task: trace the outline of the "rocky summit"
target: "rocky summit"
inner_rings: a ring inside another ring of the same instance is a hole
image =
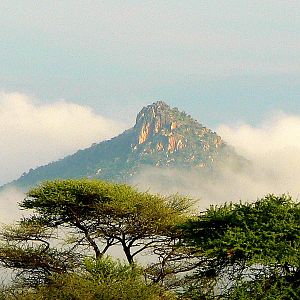
[[[127,182],[145,166],[151,166],[157,168],[175,167],[180,168],[197,168],[204,171],[212,170],[220,163],[230,160],[241,161],[241,157],[236,154],[233,149],[224,142],[221,137],[195,120],[184,112],[180,112],[177,108],[172,108],[161,100],[143,108],[138,114],[134,127],[109,140],[94,144],[88,148],[77,152],[60,160],[24,173],[21,177],[10,184],[25,188],[35,185],[44,180],[60,178],[99,178],[119,182]]]

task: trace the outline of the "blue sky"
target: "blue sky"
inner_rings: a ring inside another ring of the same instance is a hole
[[[9,92],[19,92],[35,96],[41,103],[50,103],[61,99],[90,106],[97,112],[107,117],[118,119],[130,124],[141,107],[160,99],[189,113],[202,122],[211,126],[235,120],[245,121],[254,124],[273,111],[300,113],[300,1],[274,1],[249,1],[97,1],[27,1],[2,0],[0,4],[0,64],[0,89]]]
[[[185,111],[212,129],[227,128],[230,135],[224,138],[239,144],[233,137],[242,128],[232,129],[242,124],[247,124],[251,130],[250,138],[256,134],[255,128],[265,130],[268,122],[274,124],[274,130],[268,129],[268,133],[290,130],[277,124],[294,124],[297,133],[300,109],[300,2],[288,0],[258,0],[160,1],[111,1],[66,0],[62,1],[0,0],[0,132],[1,138],[0,163],[3,167],[0,176],[0,184],[17,177],[30,168],[55,160],[84,147],[112,136],[133,125],[136,115],[142,107],[158,100],[162,100]],[[278,115],[297,118],[297,122],[285,122],[267,121]],[[267,135],[261,134],[263,142]]]

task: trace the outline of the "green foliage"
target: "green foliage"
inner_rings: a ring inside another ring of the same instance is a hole
[[[101,223],[101,218],[108,218],[112,219],[112,223],[123,221],[129,223],[128,226],[138,226],[141,231],[141,227],[147,227],[147,232],[151,233],[162,232],[176,223],[184,214],[190,205],[189,199],[175,195],[171,197],[164,197],[136,191],[133,187],[123,184],[115,184],[97,180],[58,180],[46,182],[28,192],[26,199],[19,205],[24,209],[33,209],[41,218],[41,220],[55,226],[67,223],[73,226],[76,222],[76,218],[84,221],[89,220]]]
[[[253,203],[226,204],[220,207],[212,207],[196,219],[190,220],[184,225],[185,239],[186,243],[199,249],[202,257],[207,259],[199,268],[193,278],[196,282],[194,290],[215,294],[218,287],[222,290],[221,293],[230,294],[233,289],[235,294],[239,291],[258,290],[260,285],[270,289],[270,295],[274,292],[274,284],[267,284],[267,282],[279,282],[278,286],[284,285],[281,281],[288,282],[287,286],[299,284],[300,242],[300,206],[292,200],[289,196],[283,195],[279,197],[273,195],[269,195]],[[208,289],[207,282],[215,288]],[[222,279],[226,281],[221,283]],[[298,289],[298,297],[300,297]]]
[[[136,266],[133,268],[118,261],[114,261],[108,257],[103,258],[95,260],[91,259],[86,260],[85,265],[85,270],[79,273],[67,273],[53,276],[50,283],[46,285],[40,285],[37,289],[33,289],[28,291],[20,290],[16,293],[15,291],[16,298],[13,297],[11,291],[9,294],[7,291],[3,293],[3,299],[16,299],[23,300],[27,299],[44,300],[83,300],[114,300],[118,299],[157,300],[171,300],[176,298],[173,295],[157,285],[147,285],[143,277],[143,273],[142,269]]]
[[[68,228],[78,235],[80,241],[85,240],[89,246],[93,248],[96,257],[101,257],[112,245],[121,244],[128,261],[132,263],[135,255],[162,242],[164,238],[172,238],[176,233],[176,224],[186,219],[187,213],[191,203],[188,198],[175,195],[171,197],[164,197],[147,193],[142,193],[127,185],[109,183],[98,180],[58,180],[56,181],[48,181],[29,191],[26,198],[20,205],[24,209],[32,209],[35,213],[32,218],[26,221],[38,220],[45,226],[54,228],[61,226]]]
[[[227,297],[228,299],[237,300],[272,300],[276,299],[285,300],[295,300],[300,298],[300,279],[295,280],[288,277],[283,277],[280,275],[274,275],[268,277],[257,280],[255,282],[247,281],[241,282],[235,286],[235,288],[231,291]]]
[[[269,195],[264,198],[254,203],[238,204],[226,204],[220,207],[212,207],[204,214],[197,219],[189,222],[187,226],[188,237],[192,243],[201,246],[207,256],[215,256],[235,262],[241,260],[247,260],[247,264],[260,263],[274,263],[294,265],[299,263],[300,239],[299,231],[300,229],[300,209],[299,204],[293,202],[291,198],[285,195],[278,197],[273,195]]]
[[[3,231],[1,233],[0,256],[1,265],[7,268],[17,271],[16,275],[18,281],[25,285],[35,286],[45,281],[54,273],[61,273],[72,270],[80,265],[80,255],[71,249],[65,247],[61,249],[50,245],[51,238],[53,240],[56,234],[53,234],[52,230],[46,227],[37,220],[32,220],[28,222],[23,219],[19,225],[5,226]]]
[[[20,207],[31,211],[31,217],[21,219],[15,226],[6,226],[1,234],[0,255],[0,263],[4,266],[19,271],[23,276],[18,284],[2,292],[2,299],[150,299],[173,299],[177,298],[169,291],[176,291],[180,299],[266,299],[300,299],[300,204],[294,201],[287,195],[277,196],[269,195],[253,203],[225,204],[221,206],[212,206],[197,217],[189,217],[189,210],[192,204],[190,199],[176,195],[166,197],[139,192],[134,188],[124,184],[117,184],[96,180],[74,180],[47,181],[30,190]],[[127,260],[127,264],[112,260],[104,255],[110,247],[118,244],[123,251]],[[137,266],[136,259],[139,253],[154,254],[158,260],[143,268]]]
[[[0,246],[0,262],[3,266],[17,270],[19,274],[23,274],[24,282],[30,286],[35,286],[43,282],[48,282],[53,274],[59,274],[72,272],[82,266],[82,257],[94,253],[94,257],[100,259],[110,247],[117,245],[122,249],[129,264],[134,265],[137,255],[144,252],[155,253],[161,258],[162,252],[165,256],[164,265],[173,251],[174,245],[180,234],[177,224],[185,221],[191,204],[190,199],[177,195],[166,197],[139,192],[128,185],[110,183],[98,180],[89,180],[59,180],[45,182],[29,191],[25,199],[20,204],[21,208],[31,210],[31,216],[24,218],[16,225],[4,229],[1,235],[2,242]],[[155,282],[163,281],[161,262],[156,264],[157,278],[152,277]]]

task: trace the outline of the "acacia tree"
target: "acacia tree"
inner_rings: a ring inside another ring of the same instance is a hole
[[[16,277],[21,284],[24,285],[36,286],[42,283],[50,281],[48,279],[54,274],[61,274],[75,269],[79,267],[81,263],[82,256],[80,253],[76,253],[72,248],[66,246],[62,248],[57,246],[51,246],[50,240],[52,243],[57,237],[56,233],[52,230],[46,227],[36,220],[32,220],[29,222],[22,220],[20,225],[5,226],[1,233],[0,254],[0,263],[3,267],[13,269],[16,273]]]
[[[191,203],[188,198],[176,195],[169,197],[164,197],[143,192],[139,192],[132,187],[122,184],[117,184],[96,180],[57,180],[45,182],[29,191],[26,197],[20,204],[20,208],[33,211],[31,216],[20,221],[19,226],[13,229],[5,230],[2,236],[5,241],[0,248],[0,260],[4,265],[25,270],[30,270],[36,273],[38,269],[44,271],[45,276],[56,271],[54,267],[56,262],[50,263],[49,253],[54,253],[51,257],[59,258],[70,255],[71,260],[65,259],[66,265],[61,266],[63,271],[69,269],[70,261],[72,266],[76,267],[71,258],[83,252],[83,246],[93,250],[95,258],[101,258],[112,245],[120,245],[129,264],[133,264],[135,258],[139,253],[153,249],[165,243],[170,245],[170,241],[178,238],[178,229],[177,224],[185,220]],[[49,246],[57,234],[61,234],[63,229],[68,239],[68,247],[64,246],[55,257],[55,248]],[[33,250],[37,253],[36,257],[46,257],[39,264],[39,268],[29,259],[27,254]]]
[[[187,294],[193,299],[198,299],[203,295],[209,299],[213,298],[232,299],[300,299],[300,205],[292,200],[289,196],[284,195],[280,196],[268,195],[254,203],[225,204],[219,207],[212,207],[195,219],[190,219],[184,226],[185,243],[190,246],[198,248],[201,253],[202,263],[194,274],[189,277],[190,282]],[[202,258],[206,258],[205,263]]]

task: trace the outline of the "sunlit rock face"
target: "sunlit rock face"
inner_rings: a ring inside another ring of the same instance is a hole
[[[136,124],[134,128],[138,134],[138,144],[142,144],[154,138],[158,138],[159,140],[156,145],[156,149],[159,151],[163,151],[165,149],[170,152],[173,152],[181,149],[186,146],[183,142],[180,137],[181,136],[176,133],[180,133],[180,130],[175,130],[178,128],[178,124],[177,115],[178,111],[175,109],[172,110],[166,103],[160,101],[153,104],[143,108],[141,112],[137,116]],[[167,139],[164,137],[168,137]]]
[[[176,108],[170,108],[165,102],[159,101],[143,108],[137,116],[136,123],[133,129],[137,138],[135,143],[132,144],[132,148],[142,159],[151,161],[155,166],[167,166],[180,164],[184,164],[185,166],[198,164],[199,167],[204,167],[210,165],[216,159],[219,154],[218,149],[227,148],[221,137],[199,123],[190,116],[180,111]]]
[[[61,178],[98,178],[120,182],[127,182],[145,167],[166,168],[197,168],[204,171],[211,170],[220,162],[230,160],[242,160],[230,146],[226,145],[220,136],[200,123],[184,112],[180,112],[177,108],[172,108],[161,100],[145,107],[138,113],[134,127],[127,130],[118,136],[110,140],[94,144],[89,148],[77,152],[60,160],[30,171],[12,183],[23,188],[35,185],[43,180]]]

